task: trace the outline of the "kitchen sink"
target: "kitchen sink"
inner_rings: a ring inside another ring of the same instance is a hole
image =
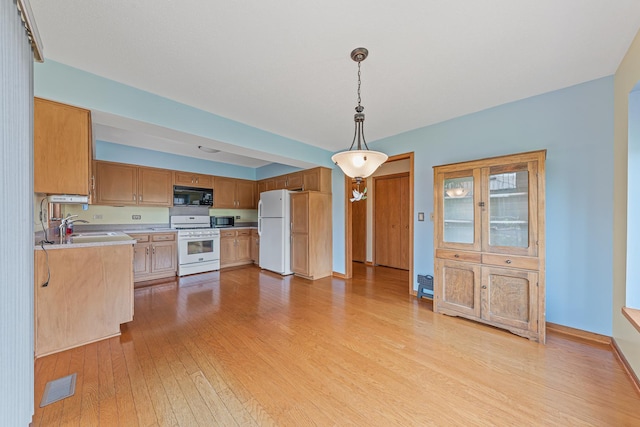
[[[130,236],[124,233],[120,232],[85,232],[81,233],[75,233],[70,236],[70,243],[92,243],[101,242],[118,241],[133,240]]]

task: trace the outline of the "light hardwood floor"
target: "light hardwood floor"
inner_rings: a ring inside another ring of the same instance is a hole
[[[78,376],[75,396],[36,410],[33,426],[134,426],[335,425],[384,426],[398,425],[479,426],[566,426],[571,425],[640,426],[640,397],[609,347],[550,334],[544,346],[501,330],[462,319],[433,314],[430,303],[406,294],[407,272],[380,267],[368,267],[355,263],[353,280],[326,278],[314,282],[292,277],[285,278],[250,267],[192,276],[135,291],[135,320],[123,327],[122,336],[38,359],[35,365],[35,402],[38,407],[46,382],[76,372]]]

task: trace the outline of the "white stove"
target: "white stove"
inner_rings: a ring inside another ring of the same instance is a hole
[[[179,215],[177,216],[171,216],[170,221],[171,228],[178,230],[178,276],[182,276],[186,275],[218,270],[220,269],[220,231],[210,227],[210,220],[209,216],[197,215],[190,216],[186,215]]]

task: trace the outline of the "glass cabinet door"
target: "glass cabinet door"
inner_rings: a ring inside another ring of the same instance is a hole
[[[483,175],[485,179],[487,197],[485,197],[485,223],[483,241],[484,250],[495,251],[498,246],[502,252],[508,247],[510,254],[535,255],[535,243],[531,232],[530,213],[535,210],[531,193],[536,180],[531,178],[530,163],[517,164],[488,168]]]
[[[467,177],[445,179],[444,184],[443,205],[444,203],[444,225],[443,236],[445,242],[462,243],[474,244],[474,226],[473,179],[472,175]]]
[[[479,212],[476,210],[480,175],[472,170],[443,175],[439,191],[441,204],[441,220],[438,225],[440,233],[440,242],[444,247],[464,249],[479,249],[480,236],[479,231]]]

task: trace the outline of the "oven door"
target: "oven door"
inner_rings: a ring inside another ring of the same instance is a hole
[[[219,236],[212,236],[210,237],[180,237],[178,240],[178,253],[179,265],[196,263],[219,260]]]

